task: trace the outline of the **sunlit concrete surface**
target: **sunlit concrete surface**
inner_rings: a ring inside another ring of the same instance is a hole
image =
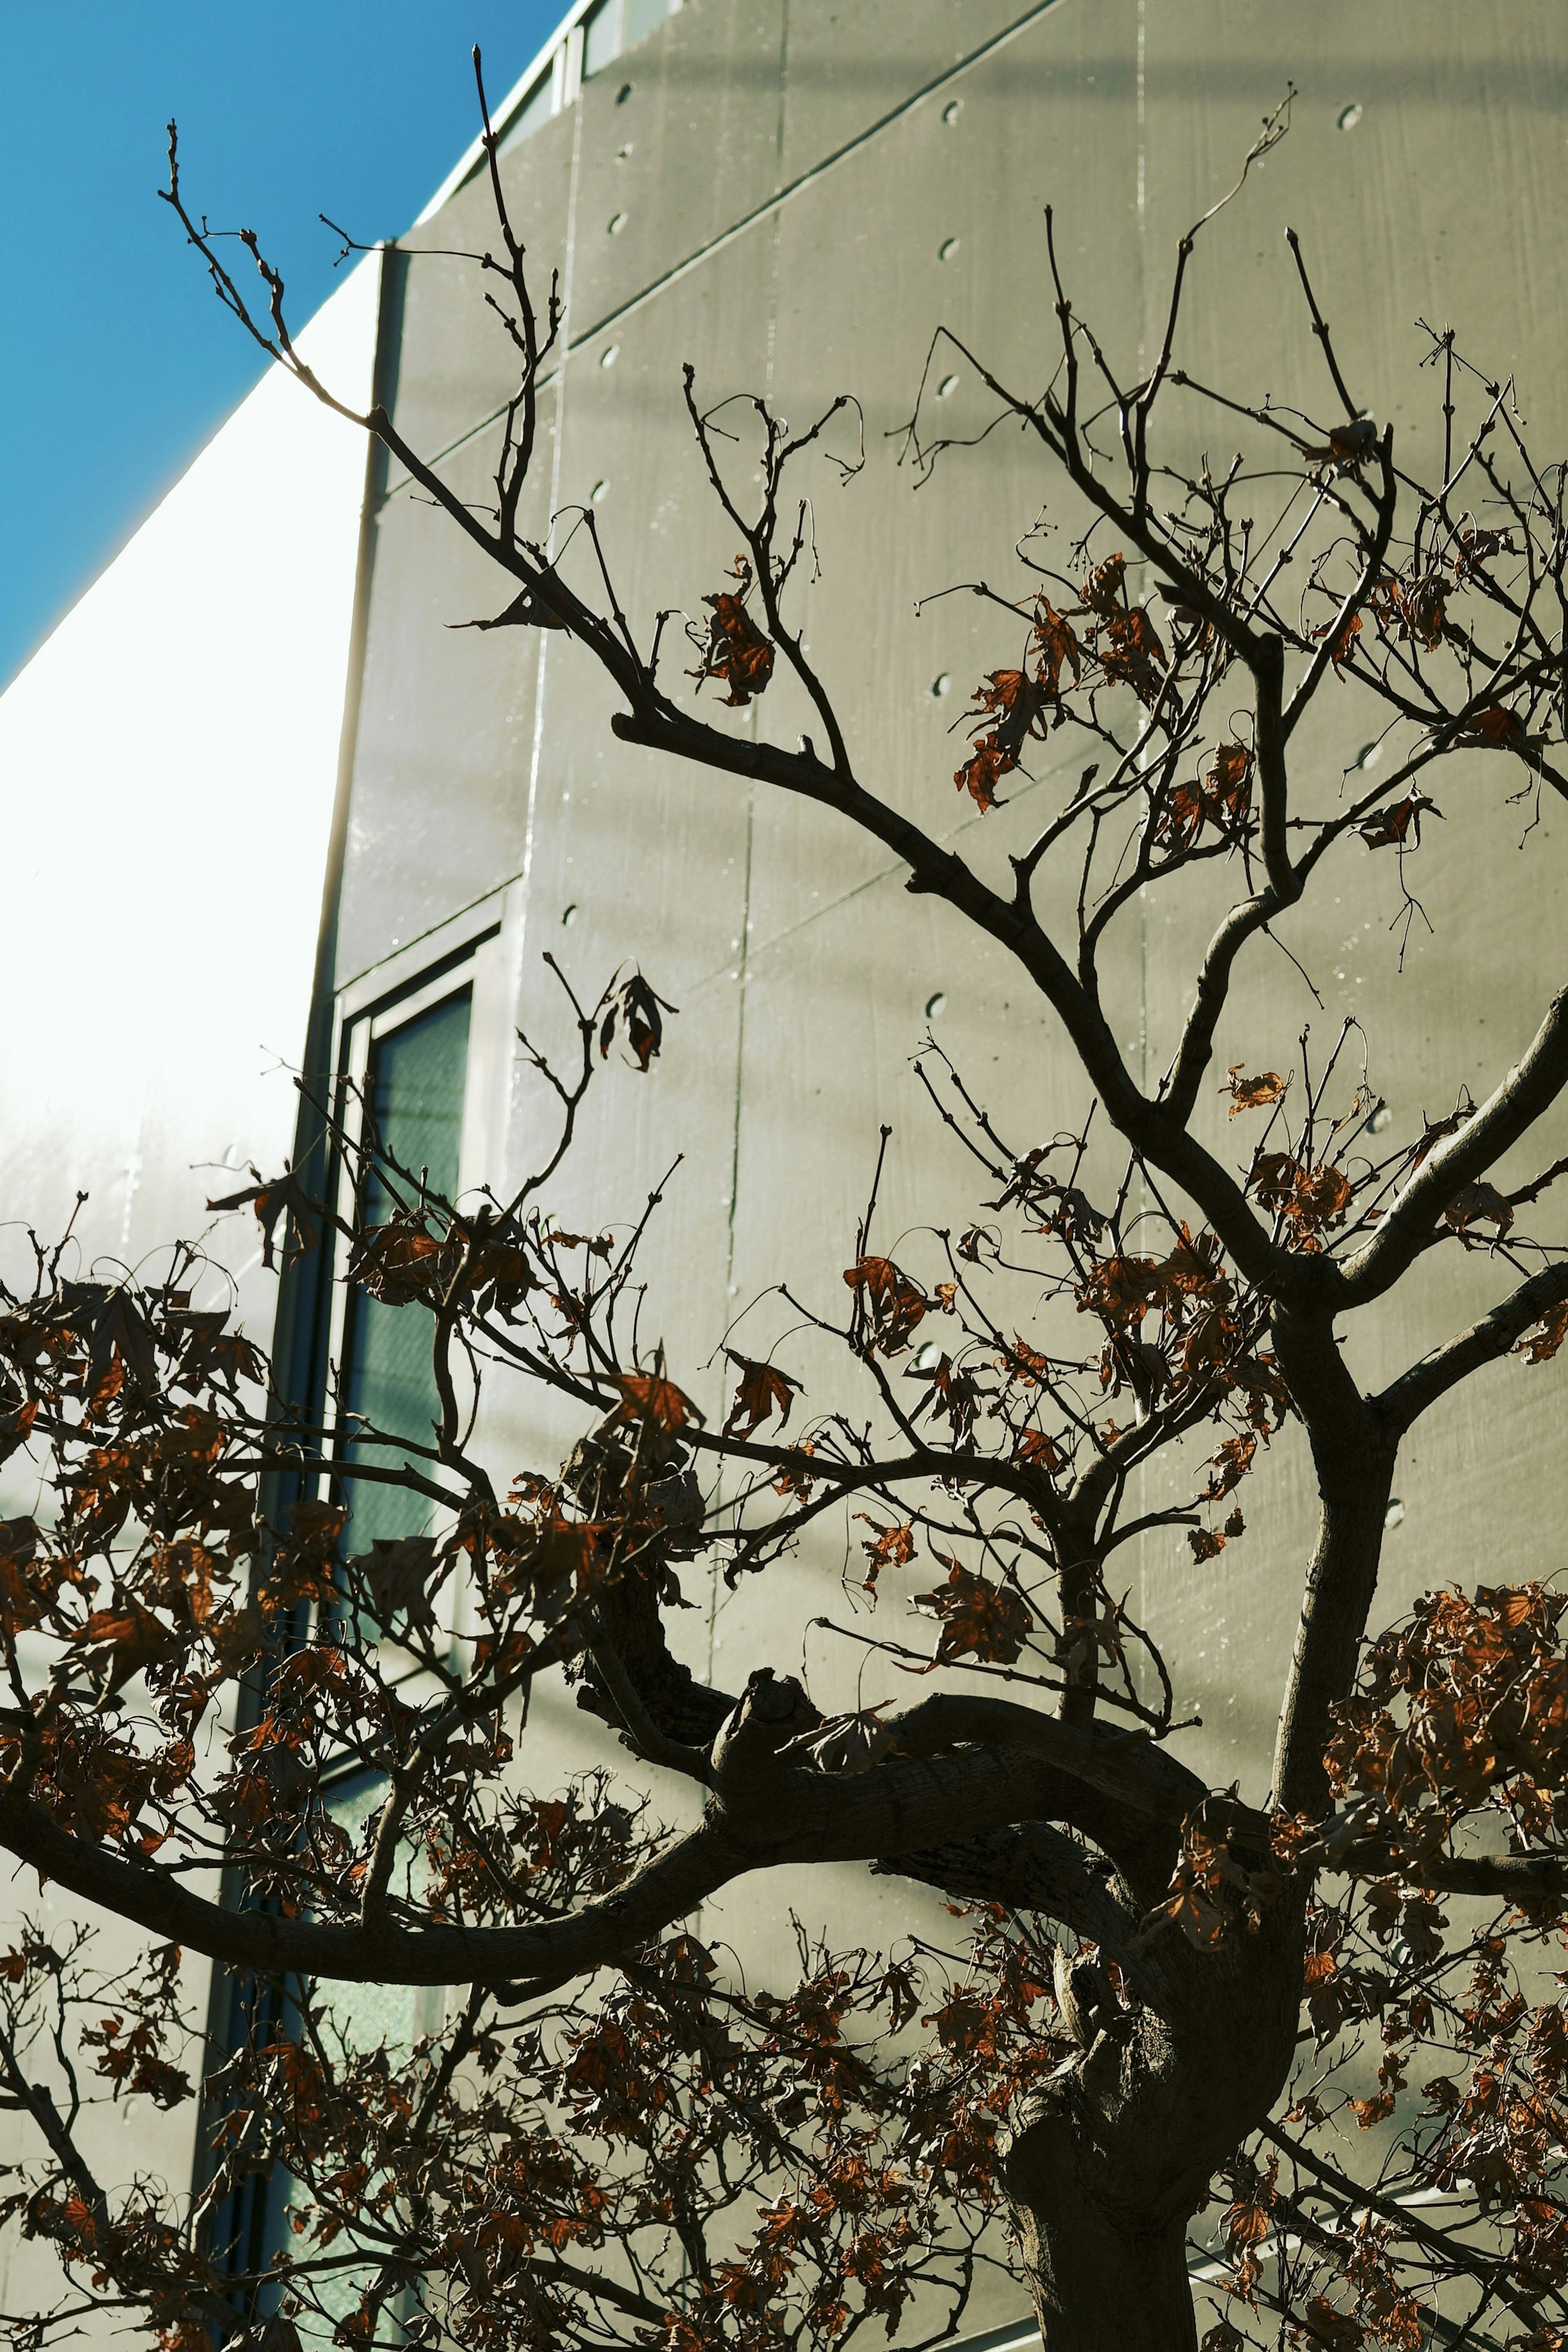
[[[11,1278],[29,1263],[23,1224],[57,1238],[84,1190],[67,1268],[109,1279],[123,1265],[155,1276],[169,1240],[207,1232],[206,1198],[234,1189],[249,1160],[275,1171],[291,1145],[339,767],[365,471],[364,438],[273,370],[225,424],[0,699],[0,851],[5,874],[3,943],[10,1005],[0,1061],[0,1259]],[[165,2116],[140,2100],[101,2111],[83,2144],[106,2181],[146,2172],[184,2189],[190,2181],[194,2111],[188,2104]],[[300,338],[302,350],[350,400],[369,395],[379,263],[356,269]],[[261,1270],[255,1223],[233,1217],[207,1234],[214,1266],[200,1300],[219,1300],[232,1275],[248,1331],[269,1341],[277,1284]],[[24,2316],[57,2297],[63,2280],[51,2249],[0,2237],[0,2311]],[[9,1869],[0,1875],[0,1950],[23,1912],[64,1933],[87,1907]],[[48,1507],[19,1454],[0,1474],[0,1517]],[[141,1939],[106,1922],[97,1955],[112,1970]],[[16,2117],[0,2116],[0,2163],[23,2152]],[[204,2013],[207,1964],[187,1961],[192,2007]]]
[[[1438,420],[1416,318],[1452,324],[1490,371],[1515,371],[1532,438],[1549,458],[1562,447],[1568,21],[1553,5],[1329,5],[1292,15],[1244,0],[695,0],[503,160],[508,199],[542,275],[561,267],[568,349],[548,382],[532,525],[589,501],[633,625],[666,604],[698,613],[732,556],[679,399],[685,361],[704,399],[763,392],[800,427],[844,390],[864,404],[867,468],[849,488],[808,472],[823,577],[803,595],[808,633],[862,778],[999,880],[1080,752],[1055,738],[1009,808],[978,822],[954,793],[954,718],[1012,640],[972,597],[913,607],[952,582],[1009,579],[1014,539],[1061,496],[1049,465],[1017,431],[953,453],[919,490],[897,458],[933,329],[948,324],[1009,382],[1043,382],[1054,361],[1041,211],[1051,203],[1069,288],[1129,379],[1163,332],[1176,238],[1229,184],[1261,118],[1295,81],[1294,128],[1197,250],[1177,357],[1233,396],[1332,400],[1282,237],[1298,228],[1358,396],[1424,469]],[[729,1315],[781,1276],[831,1306],[885,1118],[895,1129],[883,1194],[885,1238],[969,1215],[977,1189],[908,1072],[936,997],[941,1037],[1019,1148],[1082,1121],[1089,1092],[1047,1011],[1004,957],[939,905],[909,899],[894,862],[833,816],[615,742],[610,693],[586,656],[554,636],[444,626],[499,609],[505,585],[393,470],[379,515],[339,935],[338,987],[356,986],[503,882],[518,891],[510,1021],[560,1037],[546,947],[589,989],[632,955],[682,1011],[653,1078],[610,1073],[559,1192],[573,1219],[628,1217],[679,1151],[686,1155],[649,1240],[650,1316],[714,1410],[720,1383],[696,1377]],[[1398,970],[1396,877],[1357,844],[1289,934],[1322,1001],[1279,950],[1252,957],[1218,1038],[1217,1062],[1286,1066],[1305,1020],[1320,1043],[1354,1013],[1369,1032],[1369,1076],[1404,1130],[1507,1069],[1560,979],[1557,817],[1506,807],[1507,780],[1480,760],[1452,761],[1422,895],[1432,921]],[[1176,1531],[1123,1554],[1131,1593],[1171,1653],[1195,1764],[1261,1797],[1315,1501],[1305,1445],[1287,1433],[1249,1486],[1248,1539],[1198,1566]],[[1414,1433],[1384,1575],[1388,1614],[1431,1582],[1487,1573],[1506,1516],[1511,1573],[1555,1566],[1556,1515],[1515,1507],[1520,1480],[1558,1477],[1561,1392],[1512,1363],[1490,1371]],[[467,260],[486,236],[488,190],[473,179],[405,241],[397,421],[466,497],[485,496],[508,361]],[[1108,1006],[1138,1075],[1157,1078],[1226,887],[1152,887],[1106,954]],[[758,1663],[797,1671],[802,1624],[837,1594],[852,1527],[733,1597],[716,1589],[705,1641],[730,1687]],[[1405,1286],[1356,1336],[1357,1371],[1385,1379],[1495,1295],[1485,1259],[1453,1256],[1439,1281]],[[1373,727],[1330,691],[1296,748],[1302,787],[1330,803]],[[875,1693],[843,1644],[812,1632],[804,1653],[820,1702]],[[515,1182],[538,1139],[539,1115],[518,1076],[488,1173]],[[731,725],[789,745],[814,718],[784,678]],[[955,356],[947,409],[956,434],[977,433],[991,412],[971,368]],[[508,1459],[566,1439],[498,1402],[494,1431]],[[797,1340],[812,1407],[843,1400],[845,1372]],[[1166,415],[1184,462],[1218,429],[1176,396]],[[1206,1140],[1244,1154],[1216,1093],[1198,1114]],[[1077,873],[1036,889],[1060,936]],[[1152,1467],[1140,1508],[1166,1499]]]
[[[222,429],[0,698],[0,830],[6,872],[5,940],[14,1007],[0,1063],[0,1219],[30,1221],[47,1240],[63,1229],[78,1189],[89,1194],[76,1228],[82,1268],[103,1255],[131,1266],[173,1234],[202,1230],[206,1194],[225,1189],[222,1171],[287,1152],[318,936],[342,720],[364,470],[364,437],[272,370]],[[356,270],[308,330],[301,347],[350,399],[368,393],[378,271],[374,260]],[[271,1283],[246,1288],[265,1321],[274,1295]],[[225,1262],[239,1235],[231,1226],[214,1245]],[[246,1279],[248,1245],[231,1270]]]
[[[1237,398],[1333,401],[1282,238],[1297,226],[1358,396],[1425,470],[1437,419],[1416,318],[1452,324],[1490,371],[1519,370],[1521,404],[1548,459],[1562,448],[1568,22],[1556,6],[1332,0],[1309,12],[1232,0],[696,0],[503,158],[507,200],[541,276],[560,268],[567,326],[541,399],[541,454],[526,528],[591,505],[625,608],[645,640],[660,607],[699,613],[732,557],[679,397],[686,361],[704,401],[762,393],[800,429],[842,391],[864,404],[867,467],[851,488],[806,469],[823,574],[799,607],[862,778],[999,882],[1084,755],[1055,738],[1009,809],[980,821],[954,793],[955,718],[1017,640],[971,597],[913,609],[952,582],[1011,579],[1013,543],[1045,505],[1080,526],[1048,464],[1017,431],[952,454],[921,489],[898,457],[933,329],[947,324],[1009,383],[1043,383],[1056,355],[1041,212],[1051,204],[1069,289],[1129,382],[1162,337],[1176,238],[1224,190],[1288,79],[1299,89],[1291,136],[1203,240],[1189,275],[1180,362]],[[895,862],[833,816],[615,742],[611,692],[577,648],[541,633],[451,630],[507,602],[505,585],[392,467],[379,510],[338,940],[339,1002],[438,958],[454,915],[507,887],[496,1057],[513,1026],[567,1044],[547,947],[589,992],[630,957],[681,1010],[652,1077],[609,1071],[551,1198],[576,1230],[630,1218],[680,1154],[645,1253],[648,1330],[710,1414],[725,1404],[710,1354],[729,1319],[779,1280],[831,1315],[884,1119],[894,1129],[882,1194],[883,1243],[920,1264],[920,1227],[967,1222],[983,1190],[909,1072],[934,1002],[940,1037],[1017,1150],[1082,1124],[1091,1091],[1022,975],[943,906],[910,899]],[[1549,810],[1526,847],[1497,771],[1478,759],[1448,770],[1442,843],[1422,871],[1432,925],[1398,970],[1396,877],[1358,845],[1288,934],[1322,1001],[1278,949],[1252,956],[1220,1033],[1215,1066],[1289,1066],[1304,1021],[1320,1045],[1354,1013],[1371,1037],[1370,1077],[1405,1132],[1507,1069],[1561,978],[1558,818]],[[1121,1554],[1118,1585],[1169,1654],[1193,1765],[1260,1801],[1314,1518],[1314,1480],[1300,1432],[1283,1434],[1248,1488],[1246,1540],[1199,1565],[1174,1528]],[[1447,1402],[1408,1443],[1378,1610],[1386,1620],[1431,1583],[1490,1576],[1505,1521],[1510,1575],[1556,1569],[1558,1509],[1517,1507],[1521,1481],[1561,1498],[1562,1391],[1510,1363]],[[472,178],[403,241],[396,418],[465,498],[486,497],[511,356],[479,307],[490,192]],[[733,1691],[757,1665],[807,1675],[823,1707],[909,1692],[899,1673],[812,1622],[856,1606],[840,1582],[862,1534],[848,1515],[737,1594],[695,1573],[672,1635],[694,1666]],[[842,1941],[880,1943],[936,1916],[909,1887],[852,1869],[780,1873],[726,1888],[697,1923],[762,1974],[792,1967],[791,1912]],[[1156,1082],[1228,878],[1150,890],[1106,955],[1106,1003],[1137,1076]],[[1497,1294],[1479,1257],[1390,1299],[1355,1340],[1356,1371],[1376,1385]],[[535,1161],[549,1111],[521,1070],[493,1096],[486,1175],[507,1191]],[[578,1426],[498,1385],[484,1434],[505,1468],[559,1461]],[[1374,726],[1331,692],[1297,750],[1302,788],[1328,806]],[[597,1751],[568,1694],[544,1692],[532,1717],[533,1773],[560,1774]],[[797,1331],[779,1358],[820,1411],[856,1397],[843,1357]],[[729,725],[790,746],[815,717],[785,678]],[[939,369],[952,432],[977,436],[993,412],[971,366],[955,354]],[[1175,397],[1166,410],[1181,463],[1225,432]],[[1035,893],[1059,939],[1070,929],[1076,868]],[[1215,1090],[1197,1120],[1206,1142],[1246,1157]],[[1017,2289],[985,2286],[970,2315],[978,2329],[1016,2315]],[[885,1589],[874,1628],[918,1643],[902,1592]],[[1176,1498],[1169,1464],[1142,1476],[1136,1514]],[[740,1328],[749,1349],[790,1318],[764,1299]],[[1554,1128],[1509,1174],[1515,1183],[1565,1148]]]

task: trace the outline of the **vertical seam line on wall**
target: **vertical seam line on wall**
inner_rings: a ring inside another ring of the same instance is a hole
[[[737,973],[738,993],[732,1128],[732,1146],[727,1216],[725,1308],[727,1340],[731,1321],[729,1304],[733,1283],[739,1171],[742,1103],[754,822],[754,786],[748,783],[746,803],[746,825],[739,958]],[[711,1687],[714,1682],[717,1614],[719,1611],[719,1570],[716,1559],[710,1570],[706,1669],[706,1679]],[[753,707],[753,733],[755,739],[755,710]]]
[[[1147,0],[1136,0],[1135,107],[1136,168],[1135,189],[1136,258],[1138,277],[1139,375],[1143,374],[1146,346],[1145,331],[1147,294],[1146,242],[1146,35]],[[1146,1097],[1149,1084],[1148,911],[1146,886],[1142,886],[1138,897],[1139,983],[1138,997],[1139,1089]],[[1146,1517],[1149,1510],[1149,1465],[1146,1459],[1138,1465],[1139,1517]],[[1147,1212],[1147,1192],[1140,1172],[1140,1211]],[[1140,1618],[1146,1614],[1140,1567],[1138,1598]]]
[[[733,1282],[738,1195],[747,1001],[747,994],[755,806],[755,786],[748,782],[746,799],[746,835],[737,979],[738,992],[730,1175],[727,1212],[726,1280],[726,1317]],[[773,394],[779,305],[780,226],[777,210],[774,215],[766,343],[764,397],[770,402]],[[782,163],[787,125],[789,0],[781,0],[779,106],[776,125],[776,163]],[[719,1573],[716,1563],[710,1571],[706,1680],[714,1682]],[[752,740],[757,740],[758,710],[754,702],[750,713]]]
[[[371,434],[367,438],[333,809],[329,835],[310,1003],[302,1059],[305,1075],[329,1087],[331,1047],[339,982],[337,965],[344,876],[370,638],[370,619],[387,461],[386,446]],[[371,398],[392,406],[398,353],[391,348],[393,336],[401,341],[403,320],[401,254],[394,242],[380,248],[371,352]],[[279,1307],[288,1309],[285,1378],[294,1401],[311,1392],[316,1378],[318,1299],[299,1271],[279,1289]],[[324,1138],[317,1107],[303,1096],[296,1124],[292,1165],[302,1171]],[[280,1336],[275,1325],[273,1358],[277,1360]]]
[[[755,788],[748,782],[746,803],[746,840],[737,983],[739,992],[727,1258],[727,1287],[733,1280],[737,1204],[746,1007],[747,991]],[[780,265],[780,222],[777,211],[773,217],[764,376],[764,400],[770,404],[774,392]],[[781,164],[785,143],[789,60],[789,0],[781,0],[779,104],[776,125],[776,163]],[[758,740],[758,709],[754,701],[749,717],[752,740]]]
[[[741,919],[737,974],[738,994],[730,1183],[727,1207],[727,1288],[733,1283],[737,1201],[748,961],[754,814],[754,786],[748,783],[746,803],[746,828]]]
[[[575,111],[569,188],[561,319],[561,359],[554,373],[555,414],[547,524],[547,556],[553,562],[565,426],[565,395],[574,269],[580,163],[582,110],[580,104]],[[531,882],[545,713],[549,632],[538,631],[537,636],[533,726],[530,748],[522,865],[518,879],[521,902],[516,954],[517,971],[523,969],[529,927]],[[508,1084],[501,1144],[503,1160],[509,1152],[513,1089]]]

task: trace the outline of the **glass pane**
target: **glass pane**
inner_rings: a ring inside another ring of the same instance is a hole
[[[440,2021],[441,1991],[393,1986],[344,1984],[323,1988],[325,2037],[335,2056],[340,2037],[362,2054],[384,2042],[394,2068],[408,2059],[417,2041]],[[277,2163],[262,2175],[249,2175],[220,2211],[214,2225],[214,2243],[226,2249],[229,2271],[265,2267],[280,2250],[307,2258],[315,2249],[294,2231],[289,2217],[311,2200],[287,2168]],[[248,1979],[236,1979],[228,2037],[235,2048],[252,2035],[259,2045],[298,2037],[298,1988],[259,1990]],[[368,1822],[385,1797],[386,1777],[366,1769],[347,1775],[325,1793],[328,1811],[359,1848]],[[319,2289],[331,2323],[302,2315],[298,2329],[308,2352],[329,2352],[335,2325],[354,2313],[371,2269],[355,2263]],[[276,2285],[257,2295],[253,2317],[264,2319],[277,2312],[284,2290]],[[408,2298],[400,2293],[386,2313],[395,2324],[409,2315]],[[333,2246],[339,2254],[354,2249],[341,2238]],[[418,1893],[422,1873],[415,1874],[413,1892]]]
[[[505,154],[528,137],[551,116],[552,89],[552,74],[548,69],[526,98],[499,141],[497,153]]]
[[[422,2012],[427,1998],[418,1988],[345,1984],[323,1988],[324,2037],[334,2054],[340,2035],[355,2052],[367,2053],[384,2041],[393,2067],[408,2058],[423,2027]],[[359,1847],[369,1818],[385,1800],[387,1782],[382,1774],[365,1771],[339,1783],[327,1801],[331,1816]],[[284,2246],[298,2259],[314,2252],[314,2243],[295,2234],[288,2215],[311,2202],[308,2193],[281,2168],[270,2186],[268,2252]],[[352,2316],[374,2271],[369,2263],[329,2276],[317,2289],[333,2325]],[[333,2326],[303,2315],[298,2323],[301,2343],[311,2352],[324,2352],[334,2340]],[[403,2295],[394,2296],[387,2315],[395,2320],[407,2315]],[[341,2255],[350,2242],[340,2237],[330,2250]]]
[[[586,27],[583,68],[584,78],[590,77],[610,64],[619,54],[622,46],[622,0],[603,0],[603,4],[590,19]]]
[[[342,2038],[357,2052],[368,2052],[383,2042],[395,2061],[407,2058],[426,2025],[424,2020],[433,1997],[424,1988],[392,1984],[340,1982],[320,1987],[320,2004]],[[388,1783],[384,1773],[366,1769],[330,1784],[323,1792],[327,1813],[349,1838],[358,1853],[363,1853],[367,1825],[387,1800]],[[425,1864],[419,1859],[411,1873],[401,1861],[390,1891],[397,1897],[421,1896],[427,1878]]]
[[[624,0],[624,20],[622,47],[628,49],[645,37],[667,18],[670,12],[668,0]]]
[[[457,1186],[471,996],[465,990],[376,1042],[367,1077],[367,1100],[382,1148],[416,1179],[426,1169],[431,1189],[451,1197]],[[357,1293],[350,1301],[345,1343],[343,1405],[385,1431],[429,1445],[439,1406],[432,1362],[433,1315],[420,1304],[392,1306]],[[350,1551],[363,1551],[371,1542],[427,1532],[432,1508],[423,1497],[395,1488],[356,1485],[347,1498],[352,1517],[345,1537]],[[366,1185],[365,1223],[386,1223],[396,1203],[378,1175]],[[384,1446],[362,1449],[365,1460],[394,1465],[396,1457]],[[398,1181],[398,1193],[409,1198],[412,1184]]]

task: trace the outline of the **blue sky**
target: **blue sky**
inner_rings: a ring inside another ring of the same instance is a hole
[[[8,680],[256,379],[256,355],[219,309],[166,206],[158,202],[168,118],[177,118],[187,197],[217,224],[254,226],[286,274],[294,317],[301,323],[331,290],[336,242],[315,217],[325,211],[367,242],[400,233],[423,206],[476,128],[469,49],[479,41],[493,96],[511,85],[562,13],[563,0],[265,0],[218,7],[164,0],[16,0],[0,13],[0,295],[7,358],[0,371],[0,445],[8,454],[0,495],[0,685]]]

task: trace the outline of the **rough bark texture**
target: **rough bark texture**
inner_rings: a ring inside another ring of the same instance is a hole
[[[1330,1319],[1305,1320],[1277,1313],[1273,1328],[1278,1355],[1306,1421],[1321,1500],[1319,1537],[1306,1576],[1296,1643],[1280,1722],[1274,1769],[1274,1800],[1285,1811],[1324,1810],[1330,1799],[1322,1755],[1333,1706],[1350,1693],[1376,1585],[1388,1504],[1398,1448],[1398,1431],[1376,1404],[1363,1398],[1343,1365]]]
[[[1302,1983],[1304,1892],[1288,1885],[1252,1934],[1238,1927],[1212,1950],[1197,1949],[1171,1924],[1145,1939],[1143,1923],[1167,1891],[1180,1841],[1174,1828],[1080,1790],[1074,1833],[1040,1819],[889,1861],[880,1867],[941,1886],[952,1895],[998,1901],[1061,1921],[1071,1932],[1058,1956],[1054,1988],[1063,2023],[1082,2053],[1022,2117],[1006,2158],[1007,2181],[1046,2352],[1191,2352],[1197,2338],[1186,2245],[1187,2227],[1219,2167],[1268,2114],[1293,2062]],[[1271,1857],[1232,1836],[1232,1851],[1243,1866],[1266,1869]],[[1117,1960],[1127,1999],[1118,1999],[1102,1956]]]
[[[1266,1915],[1258,1934],[1230,1936],[1213,1952],[1197,1952],[1169,1927],[1130,1963],[1137,2003],[1130,2013],[1116,2003],[1098,1964],[1082,1959],[1059,1969],[1058,1998],[1086,2053],[1021,2122],[1008,2158],[1008,2182],[1046,2352],[1191,2352],[1197,2339],[1186,2251],[1186,2228],[1218,2168],[1270,2107],[1286,2079],[1294,2052],[1301,1977],[1301,1905],[1288,1896]]]

